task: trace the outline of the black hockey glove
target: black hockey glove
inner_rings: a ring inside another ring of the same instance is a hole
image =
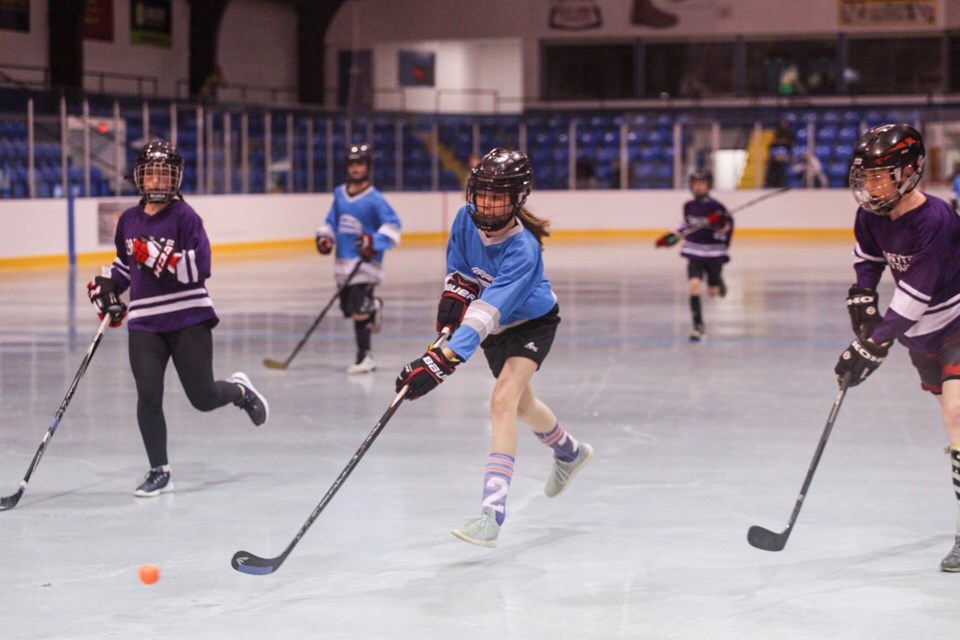
[[[110,315],[110,328],[120,327],[127,314],[127,306],[119,299],[119,285],[109,277],[98,276],[87,283],[88,297],[97,309],[98,315],[101,320],[108,314]]]
[[[370,261],[375,257],[376,253],[374,246],[374,240],[372,234],[361,234],[356,237],[355,243],[358,254],[363,261]]]
[[[673,232],[668,233],[663,235],[657,239],[655,243],[655,247],[668,247],[672,246],[678,242],[680,238],[677,234]]]
[[[876,290],[858,287],[854,285],[849,289],[846,301],[848,311],[854,333],[863,340],[869,338],[875,328],[882,320],[878,308],[878,295]]]
[[[879,367],[889,352],[889,344],[878,344],[857,338],[851,344],[841,355],[834,370],[840,380],[846,374],[850,374],[849,387],[855,386],[863,381],[875,370]]]
[[[432,347],[425,352],[423,356],[405,365],[396,380],[395,386],[398,393],[404,386],[409,385],[405,398],[413,400],[422,396],[433,390],[455,371],[455,367],[461,362],[456,358],[448,359],[440,348]]]
[[[446,281],[445,287],[438,306],[436,329],[439,333],[444,327],[449,327],[451,335],[459,327],[462,322],[468,306],[480,295],[479,285],[458,273],[454,273]]]

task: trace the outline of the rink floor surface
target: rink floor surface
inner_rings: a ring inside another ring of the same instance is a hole
[[[136,396],[128,361],[125,328],[107,333],[18,507],[0,514],[0,635],[4,640],[341,638],[348,639],[560,639],[950,638],[960,629],[960,577],[937,570],[955,534],[957,510],[937,402],[922,391],[901,346],[867,383],[849,392],[789,544],[778,554],[753,549],[745,539],[751,524],[783,530],[838,390],[831,368],[851,337],[843,298],[853,278],[850,243],[747,239],[734,243],[726,299],[704,301],[708,341],[691,345],[685,267],[676,250],[653,250],[651,242],[548,243],[545,266],[560,300],[562,322],[552,351],[533,385],[571,434],[596,448],[595,459],[560,497],[543,496],[551,452],[523,431],[498,548],[474,548],[449,534],[460,520],[478,513],[489,434],[488,402],[493,380],[480,353],[427,398],[404,404],[278,572],[269,576],[246,576],[229,567],[232,554],[241,548],[269,558],[282,552],[394,398],[393,378],[430,343],[444,269],[441,246],[401,247],[386,256],[385,329],[374,337],[375,374],[350,378],[343,373],[354,357],[352,325],[334,308],[286,372],[266,369],[263,358],[285,359],[334,291],[331,262],[308,250],[214,254],[214,277],[207,283],[222,322],[214,332],[217,377],[244,370],[270,402],[270,421],[258,430],[232,405],[204,415],[190,407],[172,365],[167,372],[166,410],[175,492],[150,500],[131,496],[148,467],[135,419]],[[98,326],[83,285],[98,270],[85,266],[72,275],[67,269],[0,270],[0,496],[15,492]],[[136,570],[143,562],[159,565],[162,577],[152,587],[140,583]],[[883,309],[891,298],[889,274],[880,292]]]

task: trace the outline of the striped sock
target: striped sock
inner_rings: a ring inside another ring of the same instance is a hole
[[[498,524],[502,525],[505,518],[505,505],[514,469],[515,458],[507,454],[499,453],[490,453],[485,466],[484,483],[482,506],[492,507],[496,513],[496,519]]]
[[[579,444],[572,436],[568,434],[558,422],[554,428],[548,432],[544,433],[535,433],[539,440],[553,449],[555,457],[561,461],[568,462],[575,458],[579,449]]]
[[[956,499],[958,503],[958,507],[960,507],[960,446],[956,445],[951,445],[949,451],[952,467],[952,477]],[[959,514],[957,523],[958,527],[958,531],[960,531],[960,516]]]

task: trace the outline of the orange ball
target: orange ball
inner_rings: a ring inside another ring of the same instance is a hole
[[[139,570],[139,576],[142,582],[148,585],[154,584],[159,579],[160,571],[156,565],[150,564],[143,564]]]

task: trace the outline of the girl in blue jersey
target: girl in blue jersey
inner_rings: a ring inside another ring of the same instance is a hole
[[[406,365],[395,382],[397,391],[408,385],[407,398],[415,399],[435,388],[480,347],[496,380],[491,402],[492,440],[485,468],[480,516],[463,521],[452,533],[464,541],[487,547],[496,547],[514,466],[518,418],[527,423],[539,439],[554,450],[554,465],[545,487],[546,496],[555,497],[567,487],[570,480],[594,455],[590,445],[578,442],[564,430],[549,407],[535,397],[530,382],[549,352],[560,320],[557,299],[543,271],[542,239],[549,234],[548,224],[523,208],[532,180],[531,162],[522,152],[498,148],[487,153],[471,171],[467,187],[467,203],[456,215],[447,248],[447,278],[438,308],[437,331],[448,329],[453,333],[445,347],[429,349],[423,356]]]
[[[710,196],[713,175],[708,171],[696,171],[691,174],[689,184],[693,199],[685,203],[682,225],[674,232],[668,233],[657,240],[656,247],[672,246],[683,237],[680,255],[688,260],[687,268],[689,299],[693,328],[689,338],[693,342],[699,342],[707,337],[702,312],[701,294],[703,279],[707,281],[707,292],[710,297],[725,297],[727,290],[721,274],[723,265],[730,261],[729,248],[733,233],[733,218],[728,214],[725,206]]]
[[[883,361],[895,339],[905,346],[920,378],[922,388],[939,396],[944,427],[948,437],[954,492],[960,508],[960,304],[960,218],[948,203],[916,189],[923,171],[925,150],[920,132],[908,125],[882,125],[864,133],[855,148],[849,179],[851,188],[859,203],[854,230],[856,283],[848,291],[847,304],[856,338],[839,359],[834,372],[854,387],[867,378]],[[880,318],[876,288],[886,266],[890,266],[897,287],[886,313]],[[939,565],[943,571],[960,572],[960,517],[954,547]]]
[[[234,373],[227,381],[215,381],[213,374],[212,328],[219,322],[204,283],[210,275],[211,247],[199,215],[184,201],[180,191],[184,161],[178,151],[167,142],[156,140],[146,144],[136,158],[133,177],[141,197],[140,203],[121,214],[115,234],[116,256],[108,275],[95,277],[88,285],[88,295],[101,314],[111,314],[111,327],[117,327],[128,317],[130,363],[137,389],[137,420],[151,467],[134,496],[151,497],[173,490],[167,450],[167,428],[162,407],[165,369],[171,358],[190,403],[199,410],[208,411],[232,403],[245,410],[256,426],[262,425],[268,418],[268,404],[243,372]],[[128,288],[130,293],[129,312],[118,296]]]
[[[317,250],[323,255],[329,255],[336,246],[335,278],[340,290],[340,305],[344,316],[353,318],[357,350],[356,361],[346,369],[349,375],[371,373],[376,367],[371,348],[371,334],[379,331],[382,324],[382,300],[374,295],[375,287],[380,284],[383,273],[383,260],[385,251],[398,245],[401,237],[401,222],[382,194],[371,182],[372,153],[369,146],[363,143],[349,147],[346,157],[347,182],[335,189],[333,203],[325,221],[316,234]],[[350,277],[358,261],[362,261],[358,271]]]

